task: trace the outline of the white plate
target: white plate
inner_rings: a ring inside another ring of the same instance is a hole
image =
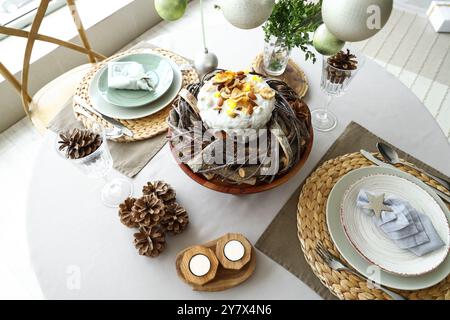
[[[99,79],[102,73],[101,70],[98,71],[91,82],[89,89],[90,98],[92,105],[96,110],[105,115],[117,119],[123,119],[125,120],[142,118],[153,114],[163,109],[176,98],[182,86],[182,74],[180,68],[176,63],[169,59],[171,65],[174,73],[174,77],[171,85],[165,94],[156,100],[145,106],[130,108],[125,108],[113,105],[105,100],[97,89]],[[123,56],[117,59],[124,59],[124,56]]]
[[[431,195],[415,183],[395,175],[378,174],[367,176],[357,181],[346,191],[341,206],[341,219],[346,235],[357,251],[369,261],[386,271],[405,276],[415,276],[427,273],[438,267],[447,256],[450,236],[450,229],[444,212]],[[383,193],[393,195],[410,203],[412,207],[428,216],[439,235],[446,245],[426,255],[419,257],[407,250],[401,249],[374,224],[371,216],[363,213],[356,205],[358,194],[362,189],[375,194]]]
[[[390,287],[405,290],[417,290],[430,287],[438,283],[447,277],[450,272],[450,259],[448,254],[444,261],[437,268],[430,272],[422,275],[411,277],[406,277],[386,272],[380,268],[374,265],[369,262],[357,252],[346,236],[340,220],[340,207],[346,191],[358,180],[369,175],[380,174],[395,175],[415,183],[428,192],[444,211],[448,222],[450,219],[450,213],[448,209],[439,197],[428,187],[422,182],[410,175],[391,168],[369,167],[352,171],[340,179],[333,188],[328,197],[326,216],[328,229],[335,245],[343,257],[353,268],[366,277],[377,283]]]

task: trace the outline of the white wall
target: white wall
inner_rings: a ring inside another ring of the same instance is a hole
[[[122,8],[111,15],[91,26],[86,28],[89,39],[94,50],[108,56],[112,54],[147,30],[162,20],[154,10],[154,0],[134,0]],[[61,74],[76,66],[87,62],[86,56],[65,48],[56,48],[41,58],[33,62],[30,70],[30,93],[33,94],[47,83]],[[18,94],[7,81],[0,81],[0,133],[4,130],[25,116],[20,98]],[[23,49],[15,47],[7,50],[15,50],[20,60],[23,56]],[[62,25],[57,27],[64,28],[73,28],[73,21],[67,21],[67,25]],[[103,1],[103,4],[107,5],[109,1],[99,0],[94,1]],[[80,9],[80,14],[83,21],[83,14]],[[16,74],[16,77],[20,78],[20,74]],[[60,10],[67,10],[67,7]],[[6,63],[6,67],[10,67]]]

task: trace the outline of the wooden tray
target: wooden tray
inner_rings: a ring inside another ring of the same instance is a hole
[[[238,185],[225,183],[217,179],[208,180],[201,175],[194,173],[185,163],[178,162],[178,164],[183,171],[194,181],[205,187],[219,192],[238,195],[251,194],[262,192],[275,188],[285,183],[297,174],[304,165],[310,154],[313,146],[314,134],[311,122],[311,114],[309,109],[304,103],[308,116],[308,123],[307,125],[309,130],[310,138],[299,162],[293,167],[291,171],[275,180],[271,184],[263,183],[252,185],[244,185],[246,184]],[[177,154],[171,142],[168,143],[175,158],[177,158]],[[168,134],[171,135],[170,128]]]
[[[203,285],[197,285],[190,282],[183,276],[180,266],[183,255],[186,251],[192,248],[193,246],[185,249],[178,254],[176,260],[176,268],[178,276],[186,283],[192,287],[196,291],[214,292],[221,291],[237,286],[247,280],[254,272],[256,265],[256,255],[254,247],[252,245],[251,254],[251,259],[242,269],[238,270],[225,269],[220,264],[213,280]],[[208,248],[209,248],[215,252],[216,244],[222,237],[201,245]]]
[[[254,60],[252,64],[252,69],[256,72],[271,78],[279,79],[287,83],[290,87],[294,89],[298,95],[302,98],[305,96],[309,88],[308,81],[306,76],[302,69],[291,59],[288,60],[288,64],[285,71],[282,75],[278,76],[270,76],[265,72],[264,67],[263,59],[263,55],[261,52]]]

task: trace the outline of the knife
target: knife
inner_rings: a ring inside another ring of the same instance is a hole
[[[79,96],[74,96],[74,101],[81,106],[81,107],[103,119],[107,122],[116,127],[121,129],[123,134],[129,137],[133,137],[133,132],[117,120],[108,116],[104,115],[97,111],[87,103],[84,99]]]
[[[382,167],[394,169],[401,171],[401,170],[394,166],[390,164],[384,162],[375,157],[373,154],[365,150],[360,150],[360,152],[366,159],[379,166]],[[427,184],[427,186],[433,189],[436,193],[439,196],[444,200],[449,203],[450,203],[450,196],[449,196],[443,192],[436,188]]]

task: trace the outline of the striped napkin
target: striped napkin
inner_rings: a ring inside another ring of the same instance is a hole
[[[375,215],[371,209],[367,208],[369,195],[378,196],[363,189],[359,193],[357,199],[357,206],[362,213],[372,216],[372,220],[383,233],[396,244],[399,248],[408,250],[418,256],[422,256],[434,251],[443,246],[444,243],[437,233],[429,217],[411,206],[410,203],[394,195],[386,195],[383,202],[388,207],[393,211],[382,211],[380,216]]]

